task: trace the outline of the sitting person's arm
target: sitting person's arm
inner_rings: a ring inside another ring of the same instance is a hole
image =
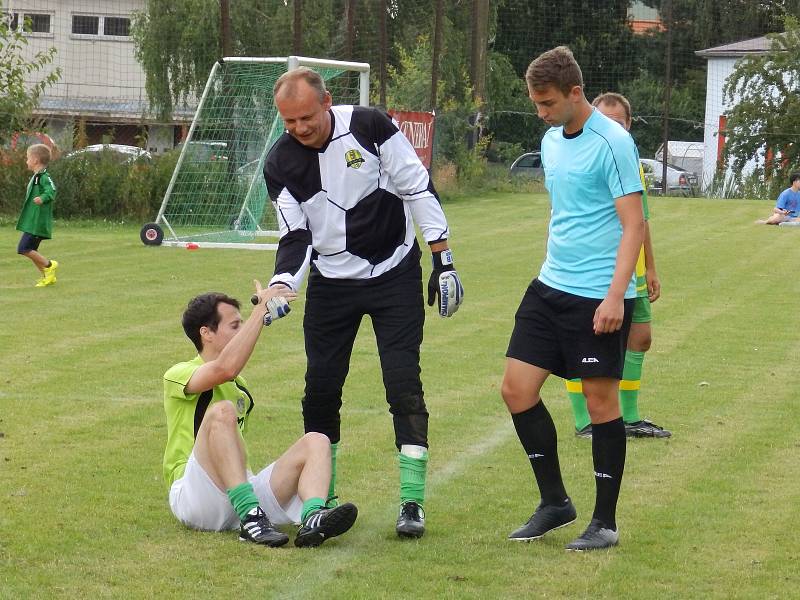
[[[250,357],[264,325],[264,318],[268,310],[267,302],[273,297],[282,297],[289,301],[296,299],[296,294],[287,287],[280,284],[263,290],[260,283],[256,281],[256,294],[260,301],[253,309],[248,319],[243,321],[237,310],[238,322],[233,325],[238,331],[222,350],[217,357],[202,364],[194,373],[185,387],[186,393],[195,394],[211,389],[215,386],[234,379],[243,369]]]

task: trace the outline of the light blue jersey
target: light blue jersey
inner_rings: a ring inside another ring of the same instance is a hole
[[[550,287],[583,297],[601,299],[606,297],[614,273],[618,249],[622,234],[622,227],[615,208],[615,199],[633,193],[643,191],[639,171],[638,152],[631,135],[615,122],[594,110],[577,136],[564,137],[563,127],[551,128],[542,138],[541,153],[546,185],[551,199],[551,214],[546,258],[538,279]],[[633,273],[625,297],[633,299],[636,295],[635,280]],[[641,206],[641,199],[632,200]]]

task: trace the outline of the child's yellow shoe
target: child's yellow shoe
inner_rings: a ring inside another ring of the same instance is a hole
[[[50,260],[51,264],[49,267],[45,267],[44,271],[44,275],[43,282],[44,280],[44,285],[48,285],[56,283],[56,271],[60,264],[55,260]]]
[[[35,287],[44,287],[49,284],[47,284],[45,277],[40,278],[35,285]]]

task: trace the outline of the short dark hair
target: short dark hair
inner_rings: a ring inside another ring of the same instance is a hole
[[[557,88],[566,96],[575,86],[583,87],[582,72],[573,55],[572,51],[566,46],[559,46],[543,53],[531,62],[527,69],[525,76],[528,87],[532,90],[542,90],[551,86]]]
[[[184,331],[200,353],[204,349],[200,332],[200,328],[206,326],[213,331],[216,331],[220,320],[220,315],[217,308],[220,303],[229,304],[239,310],[240,306],[239,301],[223,293],[209,292],[197,296],[190,300],[183,314],[182,323]]]
[[[319,98],[320,102],[324,101],[327,92],[324,80],[319,73],[307,67],[299,67],[285,73],[278,78],[273,87],[273,97],[277,97],[281,91],[291,94],[295,92],[296,85],[299,80],[305,81],[311,88],[316,90]]]
[[[794,185],[793,184],[796,180],[800,180],[800,173],[796,172],[790,175],[790,185]]]
[[[626,97],[621,94],[614,92],[606,92],[596,97],[592,102],[592,106],[599,107],[601,103],[611,107],[618,105],[622,106],[626,114],[626,120],[630,122],[632,115],[631,106]]]

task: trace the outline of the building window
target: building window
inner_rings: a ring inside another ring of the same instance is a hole
[[[117,36],[126,37],[130,36],[130,19],[121,17],[104,17],[103,35],[108,36]]]
[[[81,37],[95,37],[130,38],[130,32],[131,20],[127,17],[121,17],[86,15],[73,14],[72,19],[72,34]]]
[[[31,13],[25,13],[25,18],[24,31],[30,33],[38,33],[51,34],[51,14]]]
[[[80,35],[99,35],[99,24],[100,18],[96,16],[78,15],[73,15],[72,20],[72,33]]]

